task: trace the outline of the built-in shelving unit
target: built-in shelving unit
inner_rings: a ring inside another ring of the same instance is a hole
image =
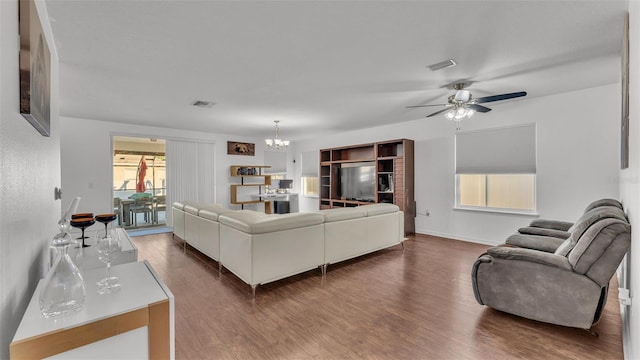
[[[261,194],[263,191],[263,187],[271,185],[271,176],[263,174],[263,170],[272,166],[254,165],[232,165],[230,168],[230,177],[240,177],[240,184],[230,184],[230,190],[231,196],[230,202],[231,204],[240,205],[243,209],[245,204],[265,203],[265,213],[271,213],[271,202],[266,202],[260,198],[245,200],[240,200],[238,195],[240,188],[253,187],[257,187],[257,194]],[[251,179],[251,178],[255,179],[259,177],[258,182],[246,182],[245,179]]]
[[[409,234],[415,232],[414,169],[414,141],[407,139],[398,139],[380,142],[325,149],[320,149],[320,201],[319,205],[320,209],[324,209],[340,207],[352,207],[374,203],[392,203],[398,205],[405,214],[405,232]],[[375,194],[366,200],[361,199],[347,198],[343,196],[341,186],[341,168],[359,165],[369,166],[373,165],[375,169],[375,184],[371,185],[375,189],[366,189],[366,194]]]

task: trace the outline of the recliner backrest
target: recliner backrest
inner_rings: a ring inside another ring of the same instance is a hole
[[[605,198],[603,199],[597,200],[589,204],[584,211],[585,214],[589,211],[598,207],[607,206],[611,206],[623,209],[622,205],[618,200],[614,199]]]
[[[570,252],[567,257],[574,271],[575,272],[586,275],[601,286],[606,286],[619,265],[630,246],[631,233],[631,227],[627,221],[616,218],[604,218],[593,223],[583,234]]]
[[[567,256],[575,246],[580,238],[589,227],[601,219],[610,218],[618,219],[626,222],[627,220],[625,215],[621,208],[611,206],[602,206],[593,209],[587,212],[580,217],[568,231],[572,235],[556,249],[555,254],[563,256]]]

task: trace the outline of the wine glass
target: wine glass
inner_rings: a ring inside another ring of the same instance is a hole
[[[99,285],[98,294],[108,294],[119,290],[120,286],[118,277],[110,276],[110,269],[112,261],[121,253],[121,246],[116,232],[112,230],[110,231],[104,231],[100,230],[96,232],[97,255],[99,259],[106,264],[106,277],[96,283]]]
[[[73,214],[70,223],[72,227],[80,228],[82,231],[82,236],[78,239],[82,239],[82,247],[87,247],[91,245],[85,244],[85,229],[95,223],[95,221],[92,213],[84,213],[82,214]]]
[[[107,232],[109,223],[117,219],[117,214],[113,213],[109,213],[105,214],[100,214],[95,216],[95,220],[104,224],[105,228],[105,232]]]

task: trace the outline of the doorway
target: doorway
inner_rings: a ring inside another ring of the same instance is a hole
[[[119,224],[127,230],[160,227],[166,227],[166,144],[164,139],[120,136],[112,136],[113,158],[113,201],[114,211],[118,214]]]

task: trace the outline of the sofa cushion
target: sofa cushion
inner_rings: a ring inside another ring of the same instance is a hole
[[[220,223],[249,234],[260,234],[299,228],[323,223],[324,218],[321,214],[315,213],[300,213],[278,214],[266,214],[250,210],[241,210],[223,214],[217,218]]]
[[[200,208],[198,215],[209,220],[218,221],[219,216],[223,214],[236,211],[221,206],[217,204],[203,204]]]
[[[200,211],[200,206],[196,204],[186,204],[184,207],[184,211],[187,213],[195,215],[198,215],[199,209]]]
[[[338,208],[320,210],[316,212],[322,215],[325,223],[332,222],[348,220],[366,217],[368,213],[364,209],[365,205],[360,207]]]
[[[396,205],[388,203],[377,203],[379,204],[374,204],[363,206],[362,207],[366,212],[367,216],[372,216],[398,212],[400,208]]]

